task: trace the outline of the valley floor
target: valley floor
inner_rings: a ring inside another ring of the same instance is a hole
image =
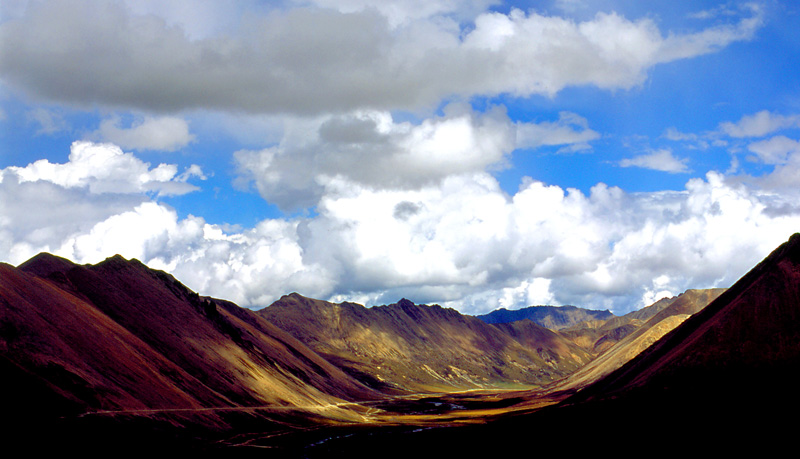
[[[738,388],[711,399],[707,391],[699,394],[683,393],[668,399],[661,392],[626,401],[614,400],[580,406],[559,405],[569,394],[535,390],[491,390],[398,396],[378,401],[303,410],[261,407],[191,410],[145,410],[126,412],[100,412],[44,423],[33,421],[22,431],[5,430],[4,445],[24,445],[29,452],[84,452],[91,456],[113,452],[207,454],[229,457],[401,457],[408,456],[431,457],[460,455],[471,457],[517,454],[523,449],[538,456],[591,453],[613,448],[616,456],[627,457],[642,449],[663,451],[732,452],[746,446],[766,453],[795,442],[796,429],[788,414],[795,413],[800,404],[784,387],[770,394],[762,388],[747,395]],[[227,429],[209,428],[211,418],[225,423]]]
[[[475,390],[462,392],[416,394],[392,397],[372,402],[348,403],[303,409],[270,406],[258,407],[157,410],[103,411],[45,422],[30,420],[17,426],[21,431],[5,431],[11,444],[23,443],[33,450],[102,452],[133,450],[139,452],[173,451],[222,452],[226,455],[261,457],[265,451],[289,457],[313,457],[324,456],[334,450],[361,450],[360,444],[370,444],[375,441],[412,446],[404,438],[414,438],[420,432],[485,424],[503,417],[532,412],[559,401],[560,397],[537,390]],[[227,427],[209,429],[209,424],[224,423]],[[49,442],[40,442],[42,432],[48,432]]]

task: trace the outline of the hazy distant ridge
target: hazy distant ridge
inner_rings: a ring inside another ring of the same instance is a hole
[[[487,314],[476,316],[488,324],[509,323],[526,319],[552,330],[557,330],[570,327],[582,322],[593,320],[607,320],[616,316],[607,310],[602,311],[585,309],[574,306],[544,306],[532,306],[516,310],[499,309]]]

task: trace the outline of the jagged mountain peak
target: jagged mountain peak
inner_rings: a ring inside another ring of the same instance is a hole
[[[415,303],[405,298],[403,298],[397,302],[396,305],[400,307],[411,307],[415,306]]]

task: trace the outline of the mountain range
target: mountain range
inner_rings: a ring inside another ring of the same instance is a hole
[[[368,385],[392,392],[423,392],[540,385],[560,379],[589,362],[592,357],[579,347],[556,333],[530,321],[516,329],[515,333],[488,324],[477,318],[435,305],[416,305],[405,298],[394,304],[369,308],[351,303],[336,304],[305,298],[295,293],[282,298],[266,308],[259,310],[257,314],[294,336],[319,354]],[[536,346],[529,346],[526,340],[535,342]]]
[[[624,316],[572,307],[535,307],[474,317],[435,305],[417,305],[405,298],[393,304],[368,308],[354,303],[332,303],[291,293],[257,312],[195,293],[168,274],[116,255],[96,265],[78,265],[45,252],[16,267],[0,263],[0,361],[5,427],[3,443],[69,449],[172,446],[181,451],[237,447],[236,452],[265,448],[307,456],[345,451],[379,442],[402,450],[429,442],[473,453],[488,445],[477,441],[490,437],[510,444],[530,431],[545,432],[553,442],[574,435],[599,439],[614,433],[611,426],[634,425],[641,436],[644,423],[657,429],[671,428],[669,422],[697,422],[699,412],[709,421],[762,433],[776,415],[788,415],[798,404],[793,382],[800,359],[800,235],[795,235],[729,289],[691,290]],[[560,431],[554,425],[585,426]],[[38,442],[44,431],[53,442]]]

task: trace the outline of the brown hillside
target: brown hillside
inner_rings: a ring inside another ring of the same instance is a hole
[[[562,335],[566,337],[596,357],[609,351],[630,335],[638,332],[640,334],[662,320],[675,315],[691,315],[698,311],[719,295],[725,289],[707,289],[703,290],[689,290],[679,296],[661,299],[650,305],[622,316],[617,316],[602,320],[593,320],[580,323],[557,331]]]
[[[661,300],[653,305],[652,311],[658,311],[639,317],[651,317],[646,322],[637,326],[591,362],[577,371],[559,385],[559,390],[574,389],[586,386],[619,368],[671,331],[691,315],[700,311],[721,294],[726,289],[691,289],[678,296]]]
[[[223,403],[224,398],[210,390],[86,301],[66,293],[48,281],[25,273],[8,265],[0,264],[0,332],[0,348],[4,357],[60,396],[75,403],[81,409],[134,409],[148,407],[200,407],[202,402]],[[173,380],[166,378],[164,374],[173,374]]]
[[[605,352],[627,336],[637,330],[651,317],[669,306],[677,297],[661,299],[650,305],[622,316],[615,316],[600,320],[583,321],[561,329],[559,333],[577,344],[595,357]]]
[[[505,332],[474,317],[436,306],[416,305],[406,299],[392,305],[369,308],[351,303],[336,304],[291,294],[282,298],[270,306],[258,311],[260,315],[296,337],[316,351],[366,383],[383,390],[420,391],[485,388],[515,385],[539,385],[559,379],[588,362],[589,356],[564,339],[536,325],[536,332],[547,339],[533,348],[521,343]],[[534,337],[530,331],[519,330],[520,336]]]

